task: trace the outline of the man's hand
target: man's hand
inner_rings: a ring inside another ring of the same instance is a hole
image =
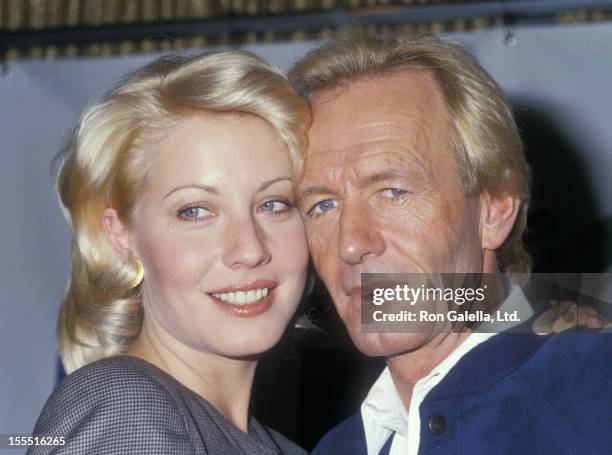
[[[536,319],[532,325],[532,330],[539,335],[546,335],[552,333],[558,333],[572,328],[578,326],[584,326],[591,329],[612,329],[612,322],[601,315],[598,311],[591,307],[587,306],[578,306],[575,302],[567,301],[562,301],[550,300],[552,308],[544,312]]]

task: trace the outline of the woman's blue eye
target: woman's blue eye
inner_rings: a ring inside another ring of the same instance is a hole
[[[259,207],[262,212],[283,213],[287,211],[291,207],[289,203],[284,201],[276,200],[271,200],[263,203]]]
[[[207,215],[211,213],[210,211],[202,207],[193,206],[195,207],[190,207],[183,209],[178,212],[178,216],[186,220],[192,221],[196,221],[207,216]]]
[[[337,206],[337,202],[335,200],[331,199],[327,199],[321,201],[314,205],[310,211],[313,214],[321,214],[327,212],[331,210]]]

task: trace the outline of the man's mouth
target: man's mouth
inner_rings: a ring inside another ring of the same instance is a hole
[[[366,283],[362,283],[362,285],[347,286],[344,288],[349,290],[344,292],[348,295],[357,298],[366,300],[371,302],[375,289],[386,288],[392,288],[399,282],[390,280],[382,281],[384,280],[378,280],[380,281]]]
[[[349,288],[349,289],[346,293],[349,298],[350,304],[353,310],[358,311],[360,310],[364,298],[367,299],[367,290],[362,288],[360,285],[356,285]]]

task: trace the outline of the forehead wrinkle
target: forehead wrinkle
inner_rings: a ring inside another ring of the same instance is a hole
[[[424,132],[417,130],[409,133],[414,139],[408,138],[405,129],[397,127],[395,129],[402,129],[404,138],[396,135],[386,135],[382,134],[378,136],[368,135],[366,139],[356,137],[356,134],[346,133],[341,134],[352,138],[350,143],[343,144],[339,146],[318,147],[310,150],[307,156],[307,161],[310,161],[311,167],[314,160],[318,166],[324,159],[326,163],[335,162],[345,162],[350,163],[361,158],[370,151],[377,153],[386,152],[390,153],[414,155],[415,154],[427,154],[430,148]]]
[[[358,189],[363,189],[383,181],[393,181],[404,182],[410,185],[412,189],[423,191],[430,187],[434,179],[431,160],[424,159],[423,155],[407,151],[399,153],[395,147],[393,151],[382,151],[352,156],[343,164],[322,169],[312,169],[310,176],[304,179],[304,183],[298,190],[298,198],[302,200],[313,195],[347,195]]]
[[[356,125],[354,119],[339,128],[336,124],[334,128],[329,127],[325,119],[321,122],[324,125],[319,128],[317,124],[310,130],[311,149],[315,154],[330,149],[340,150],[360,144],[365,145],[392,137],[403,137],[409,141],[413,137],[418,135],[420,131],[425,130],[430,131],[429,124],[424,115],[416,115],[411,112],[401,112],[404,118],[401,122],[393,121],[382,122],[378,119]]]
[[[355,177],[358,184],[363,187],[377,183],[381,181],[398,180],[408,180],[414,182],[422,183],[433,178],[430,160],[423,159],[423,155],[417,153],[413,153],[408,150],[404,152],[384,152],[380,153],[388,156],[375,161],[369,160],[365,157],[355,165]]]
[[[419,175],[426,178],[433,178],[432,171],[432,160],[427,158],[431,155],[430,145],[423,130],[415,130],[408,133],[406,129],[395,125],[386,124],[381,127],[386,130],[395,129],[402,130],[402,137],[384,135],[371,137],[366,141],[356,141],[340,149],[333,149],[319,150],[310,157],[310,162],[307,166],[307,173],[321,175],[322,173],[338,178],[343,172],[348,172],[353,181],[362,185],[373,174],[390,170],[390,168],[400,168],[406,177]],[[406,138],[409,133],[413,138]]]

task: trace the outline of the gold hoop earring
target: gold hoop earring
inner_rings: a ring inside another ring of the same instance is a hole
[[[135,269],[135,276],[132,283],[131,288],[135,288],[140,285],[144,278],[144,270],[142,264],[137,258],[133,258],[134,265]]]

